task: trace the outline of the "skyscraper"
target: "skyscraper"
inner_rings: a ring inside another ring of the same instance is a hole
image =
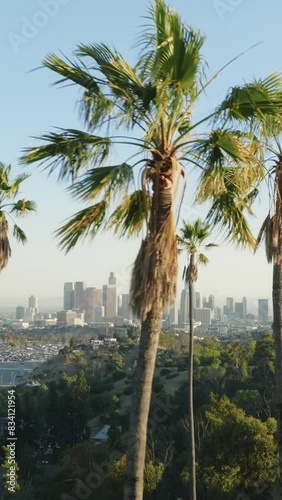
[[[17,306],[16,309],[16,319],[20,320],[24,319],[25,314],[25,310],[24,306]]]
[[[233,314],[234,310],[234,301],[233,297],[227,297],[226,302],[227,314]]]
[[[95,313],[96,307],[100,306],[102,305],[103,295],[102,289],[97,289],[93,287],[88,287],[90,288],[86,288],[86,300],[85,315],[85,319],[86,323],[90,323],[96,321]]]
[[[200,292],[195,292],[195,308],[201,308],[202,306],[201,297]]]
[[[75,282],[74,285],[74,308],[78,310],[84,310],[85,308],[85,287],[84,282]]]
[[[103,285],[103,305],[105,309],[105,315],[107,318],[111,318],[116,316],[117,314],[117,293],[116,286],[114,285]]]
[[[109,278],[108,280],[108,284],[111,285],[117,286],[116,285],[116,277],[114,272],[110,272]]]
[[[247,301],[246,297],[243,297],[242,301],[243,307],[243,319],[245,319],[247,315]]]
[[[64,284],[64,310],[72,310],[74,307],[74,287],[72,282],[67,282],[65,283]]]
[[[127,319],[132,319],[132,311],[129,302],[130,302],[130,298],[129,294],[122,294],[120,297],[121,303],[119,309],[119,316],[121,316]]]
[[[181,293],[180,305],[179,316],[178,320],[181,327],[184,327],[188,325],[189,321],[189,292],[188,288],[184,288]]]
[[[268,321],[268,299],[258,299],[258,321],[262,322],[263,323]]]
[[[32,296],[29,297],[28,305],[29,309],[33,309],[36,314],[38,311],[38,297],[32,295]]]

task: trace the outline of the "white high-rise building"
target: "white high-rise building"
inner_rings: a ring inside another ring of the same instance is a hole
[[[117,290],[115,285],[103,285],[103,305],[105,309],[105,316],[108,318],[112,318],[116,316],[117,316]]]

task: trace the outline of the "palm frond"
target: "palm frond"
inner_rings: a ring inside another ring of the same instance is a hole
[[[108,207],[106,202],[103,200],[76,213],[70,220],[55,232],[56,235],[59,239],[59,246],[67,253],[76,245],[77,241],[88,236],[93,238],[101,227],[105,220],[107,209]]]
[[[133,170],[131,166],[125,163],[121,163],[123,164],[104,167],[98,167],[88,171],[87,173],[80,177],[78,181],[74,183],[68,188],[74,197],[84,200],[92,200],[101,194],[108,199],[113,196],[117,191],[121,194],[128,191],[130,183],[133,182]]]
[[[144,195],[143,190],[138,190],[133,193],[125,196],[110,217],[108,227],[113,228],[115,232],[120,234],[120,236],[137,236],[142,229],[148,217],[151,204],[151,199],[148,195]]]
[[[278,72],[275,72],[263,80],[253,81],[255,82],[239,87],[233,87],[226,98],[217,109],[217,116],[225,120],[241,120],[245,121],[252,120],[259,120],[266,115],[270,115],[277,116],[281,115],[282,109],[282,74]]]
[[[41,165],[47,162],[45,169],[49,169],[49,174],[58,169],[58,175],[59,179],[69,178],[74,179],[81,168],[88,166],[101,165],[108,156],[110,151],[111,142],[110,138],[96,136],[79,130],[69,129],[60,129],[62,133],[50,133],[42,136],[41,140],[49,144],[36,147],[25,148],[23,156],[21,158],[21,162],[27,164],[37,162]]]
[[[203,265],[207,265],[209,263],[209,259],[202,253],[199,253],[198,258],[199,263]],[[213,245],[216,246],[218,245]]]
[[[10,212],[15,212],[16,216],[23,216],[27,215],[28,212],[32,211],[36,211],[36,203],[30,200],[21,199],[14,203],[13,206]]]
[[[27,239],[26,235],[22,229],[16,224],[14,224],[13,229],[13,235],[20,243],[25,244],[27,243]]]

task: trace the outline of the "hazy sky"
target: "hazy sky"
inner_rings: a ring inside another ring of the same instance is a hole
[[[65,186],[57,184],[56,176],[49,177],[34,166],[27,168],[19,166],[18,159],[24,147],[37,143],[31,138],[51,130],[53,126],[80,128],[77,103],[79,96],[79,89],[52,86],[57,76],[47,69],[34,70],[48,53],[64,54],[69,57],[78,43],[105,42],[115,45],[130,62],[134,62],[136,49],[132,48],[149,5],[149,1],[115,0],[94,1],[90,0],[13,0],[2,5],[1,26],[1,83],[0,102],[2,131],[0,161],[13,164],[15,175],[24,170],[32,175],[23,185],[23,195],[37,202],[38,212],[21,222],[30,242],[24,247],[12,240],[12,255],[8,267],[1,273],[0,305],[27,303],[28,295],[37,295],[41,300],[62,295],[63,282],[85,280],[88,286],[100,287],[107,282],[109,271],[116,271],[121,291],[126,292],[130,270],[140,242],[119,240],[108,234],[103,234],[91,242],[82,243],[66,257],[58,248],[53,234],[63,221],[82,206],[72,201],[65,191]],[[186,21],[202,31],[207,37],[203,53],[209,65],[207,72],[209,77],[231,59],[256,43],[262,42],[230,65],[210,88],[198,111],[202,115],[209,112],[225,95],[229,87],[281,69],[281,29],[282,5],[280,0],[257,0],[253,2],[245,0],[171,0],[170,4],[178,10]],[[249,252],[237,251],[228,244],[210,252],[210,265],[200,271],[197,289],[207,294],[214,293],[221,303],[223,297],[231,296],[240,301],[243,295],[248,297],[250,306],[256,304],[256,298],[270,298],[271,292],[272,268],[266,263],[263,249],[255,257]],[[203,215],[205,209],[191,206],[192,192],[188,190],[182,212],[183,217],[190,220]],[[257,232],[268,209],[266,195],[262,195],[252,227]],[[220,241],[214,236],[213,241]]]

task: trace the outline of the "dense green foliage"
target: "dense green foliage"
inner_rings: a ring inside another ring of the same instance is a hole
[[[96,370],[89,366],[84,368],[72,357],[75,374],[62,376],[60,380],[47,382],[35,387],[21,386],[16,387],[17,429],[17,459],[21,489],[13,495],[13,500],[28,498],[32,500],[77,500],[84,494],[90,500],[121,500],[128,425],[132,372],[132,355],[130,351],[122,354],[123,345],[108,351],[95,353],[97,359],[104,359],[95,365]],[[278,473],[278,454],[275,439],[276,419],[273,397],[273,375],[274,352],[272,334],[265,334],[259,339],[246,342],[220,342],[210,339],[195,343],[194,397],[198,495],[199,500],[234,499],[243,492],[249,499],[266,500]],[[170,500],[176,497],[187,500],[189,477],[187,465],[189,436],[187,424],[188,409],[187,376],[188,345],[186,337],[163,333],[158,355],[150,414],[145,477],[145,500]],[[89,436],[106,424],[110,426],[107,443],[95,444]],[[0,392],[0,416],[6,416],[6,390]],[[0,445],[5,445],[8,441],[3,434]],[[73,355],[71,349],[64,356]]]

